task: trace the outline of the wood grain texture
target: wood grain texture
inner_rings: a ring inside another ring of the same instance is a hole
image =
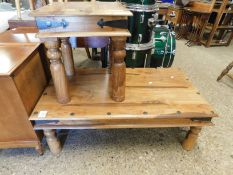
[[[108,120],[117,119],[129,119],[162,118],[208,118],[218,116],[213,112],[213,108],[202,98],[200,94],[183,73],[182,71],[173,68],[165,69],[151,69],[153,68],[143,69],[126,69],[126,97],[124,101],[120,103],[112,101],[110,97],[112,86],[110,83],[110,79],[111,75],[107,69],[80,69],[76,72],[76,76],[70,81],[70,95],[72,96],[72,100],[64,105],[56,103],[56,95],[52,84],[45,91],[45,95],[42,96],[34,110],[34,115],[33,113],[29,120],[91,120],[104,119]],[[44,110],[49,112],[45,118],[38,118],[37,113]]]
[[[1,66],[3,68],[7,68],[7,71],[3,71],[0,77],[0,82],[1,86],[0,91],[0,126],[1,130],[0,135],[0,148],[9,148],[30,147],[39,148],[40,141],[33,129],[32,125],[28,118],[47,84],[43,69],[39,55],[37,45],[26,46],[0,46]]]
[[[67,77],[66,76],[64,66],[61,61],[61,51],[59,50],[60,44],[58,40],[48,40],[45,42],[45,46],[48,50],[47,51],[47,56],[49,59],[51,64],[50,65],[50,69],[56,92],[58,102],[61,103],[67,103],[70,101],[70,97],[68,87]]]
[[[34,139],[30,139],[28,140],[18,140],[4,141],[0,141],[0,149],[16,148],[37,148],[37,147],[39,148],[40,141],[39,143],[37,139],[32,140]]]
[[[50,121],[41,123],[37,123],[34,127],[35,130],[48,129],[104,129],[123,128],[153,128],[174,127],[179,127],[200,126],[212,126],[213,124],[209,121],[194,121],[190,119],[179,118],[171,119],[163,119],[159,118],[155,119],[147,118],[143,118],[145,119],[114,119],[108,120],[110,119],[92,120],[82,120],[76,121],[78,120],[55,121],[57,122]]]
[[[211,13],[212,8],[213,10],[215,0],[213,0],[209,3],[202,2],[200,1],[201,2],[195,1],[193,1],[188,4],[187,9],[190,9],[192,11],[206,13]]]
[[[111,54],[113,63],[111,66],[111,71],[112,75],[111,79],[112,87],[112,98],[114,101],[121,102],[125,100],[125,92],[126,66],[124,60],[124,59],[126,55],[125,47],[126,41],[126,37],[112,37],[111,40],[111,45],[112,43],[111,50]]]
[[[21,100],[21,98],[16,87],[15,86],[14,82],[11,77],[0,77],[1,86],[0,91],[0,112],[1,110],[0,119],[0,126],[1,130],[0,135],[0,144],[1,146],[1,142],[5,142],[22,141],[32,141],[37,139],[36,135],[31,124],[28,120],[28,115],[23,104]]]
[[[55,155],[59,154],[61,151],[61,145],[59,140],[57,139],[55,130],[46,129],[45,131],[44,129],[44,133],[46,137],[46,140],[50,149],[51,152]]]
[[[38,51],[39,50],[35,50],[35,53],[30,56],[29,55],[28,61],[21,65],[21,67],[16,70],[12,75],[16,86],[20,95],[28,115],[30,115],[36,104],[47,84],[47,83],[44,71]]]
[[[62,57],[66,73],[67,76],[74,76],[75,71],[74,67],[74,63],[72,49],[70,44],[68,38],[61,38],[61,45]]]
[[[132,13],[125,7],[121,3],[117,2],[68,2],[66,3],[54,3],[48,6],[45,6],[32,12],[31,15],[36,17],[36,21],[66,21],[66,26],[55,27],[49,28],[40,29],[40,30],[37,36],[40,38],[59,37],[59,38],[72,36],[75,37],[80,37],[107,36],[105,37],[112,36],[130,36],[130,32],[126,29],[119,28],[115,28],[108,26],[101,27],[96,24],[102,19],[105,21],[122,20],[127,20],[127,16],[132,16]]]
[[[31,16],[132,16],[132,13],[125,7],[119,2],[100,2],[96,1],[98,2],[80,2],[54,3],[50,4],[52,5],[45,6],[39,9],[35,10],[31,12]]]
[[[4,46],[8,45],[12,46],[13,45],[17,46],[18,45],[35,45],[41,42],[40,41],[37,37],[36,39],[36,34],[38,31],[38,29],[34,27],[17,27],[19,28],[15,28],[2,33],[0,33],[0,45],[4,45]]]
[[[36,27],[35,18],[30,16],[29,15],[30,11],[25,11],[21,13],[21,19],[18,19],[17,15],[16,15],[12,18],[8,20],[9,28],[11,29],[19,27]]]
[[[77,28],[76,32],[42,32],[35,35],[39,38],[55,38],[60,37],[58,38],[67,37],[103,37],[120,37],[124,36],[129,37],[131,36],[130,31],[129,33],[128,29],[111,29],[113,28],[108,29],[108,27],[104,27],[106,28],[96,30],[96,27],[94,30],[90,28],[86,30],[80,29],[79,31]]]
[[[198,136],[201,131],[202,127],[191,127],[189,132],[187,134],[186,139],[182,142],[182,146],[185,150],[190,151],[193,149],[197,141]]]
[[[37,48],[39,44],[38,45],[26,46],[28,47],[22,46],[24,45],[20,46],[0,46],[0,57],[1,55],[0,64],[0,75],[11,75],[26,59],[24,58],[28,58],[29,55],[32,54],[35,49],[36,48]]]
[[[125,31],[126,29],[115,28],[107,26],[105,26],[102,28],[98,25],[97,24],[98,20],[99,22],[101,18],[103,21],[122,20],[127,20],[127,17],[125,16],[80,16],[73,16],[63,17],[59,16],[55,17],[45,16],[47,17],[36,17],[36,20],[45,21],[58,21],[56,22],[66,21],[67,25],[66,27],[61,26],[44,28],[45,29],[40,29],[41,34],[42,33],[55,32],[87,32],[94,31],[99,32],[117,31]]]

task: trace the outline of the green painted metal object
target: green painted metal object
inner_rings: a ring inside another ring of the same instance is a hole
[[[125,64],[126,62],[126,67],[134,68],[139,67],[150,67],[150,61],[151,53],[151,49],[147,50],[143,50],[139,51],[127,50],[126,53]]]
[[[151,61],[150,63],[151,67],[171,67],[172,64],[175,56],[176,45],[175,32],[173,31],[171,32],[168,28],[164,27],[155,27],[154,30],[154,51],[152,51],[153,53],[151,56]]]
[[[126,46],[126,59],[125,57],[126,67],[136,68],[134,67],[150,67],[151,53],[153,47],[153,42],[149,42],[151,43],[141,44],[133,44],[127,43]]]
[[[147,43],[151,41],[152,33],[153,29],[153,25],[150,25],[150,19],[154,19],[154,16],[155,12],[142,12],[132,11],[133,15],[134,16],[129,17],[128,20],[128,28],[131,34],[131,37],[127,39],[127,43],[137,44],[140,43]]]

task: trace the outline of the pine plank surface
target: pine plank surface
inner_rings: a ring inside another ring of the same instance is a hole
[[[126,99],[122,102],[115,102],[110,98],[111,86],[109,83],[111,73],[106,69],[93,69],[88,68],[77,70],[76,75],[69,83],[70,88],[71,100],[68,104],[59,104],[56,100],[54,88],[51,83],[46,89],[43,96],[41,97],[32,114],[29,120],[102,120],[125,119],[172,119],[181,118],[185,119],[190,118],[208,118],[217,116],[213,111],[212,107],[203,99],[198,91],[187,78],[181,70],[173,68],[165,69],[157,69],[149,68],[145,69],[141,68],[133,69],[127,69],[126,82]],[[43,118],[39,118],[37,114],[41,111],[48,111],[47,115]]]
[[[54,3],[50,5],[48,5],[38,9],[31,12],[31,16],[82,16],[132,16],[132,13],[125,7],[119,2],[102,2],[96,1],[98,2],[64,2],[66,3],[60,2]]]

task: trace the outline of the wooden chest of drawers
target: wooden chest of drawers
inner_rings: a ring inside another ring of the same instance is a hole
[[[47,84],[46,75],[45,76],[43,65],[38,50],[40,44],[36,44],[29,46],[6,46],[0,45],[0,85],[1,83],[0,92],[0,148],[32,147],[35,147],[40,153],[41,151],[40,142],[35,132],[31,123],[28,119],[33,109]]]

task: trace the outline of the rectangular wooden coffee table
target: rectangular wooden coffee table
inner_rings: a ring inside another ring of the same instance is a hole
[[[161,69],[148,68],[126,69],[126,100],[120,103],[111,100],[109,94],[112,90],[112,86],[109,84],[111,75],[108,69],[91,69],[87,68],[78,70],[75,76],[70,81],[70,92],[72,99],[69,103],[65,104],[57,103],[55,90],[52,84],[47,87],[35,108],[30,118],[31,121],[35,121],[34,130],[44,130],[45,135],[49,146],[52,153],[57,154],[61,151],[60,143],[55,136],[55,129],[99,129],[122,128],[145,128],[178,127],[191,127],[186,138],[182,144],[183,148],[187,150],[191,150],[195,144],[199,133],[203,126],[209,126],[213,125],[211,121],[212,117],[217,117],[210,105],[203,99],[198,91],[187,78],[181,70],[173,68]]]

